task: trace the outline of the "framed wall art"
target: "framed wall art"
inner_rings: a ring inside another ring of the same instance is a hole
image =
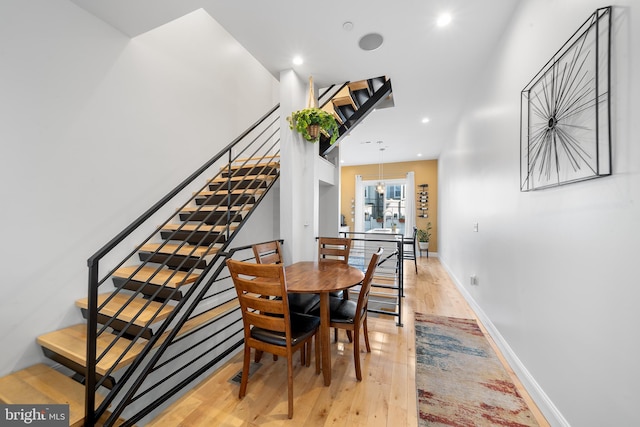
[[[597,9],[524,88],[521,94],[520,177],[521,191],[532,191],[611,175],[610,78],[611,7]]]

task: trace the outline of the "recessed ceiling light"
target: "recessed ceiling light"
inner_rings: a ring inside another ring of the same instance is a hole
[[[369,33],[361,38],[359,42],[360,48],[367,51],[371,51],[376,49],[380,47],[383,42],[383,38],[381,34],[375,33]]]
[[[351,31],[353,29],[354,25],[351,21],[347,21],[343,23],[343,29],[346,31]]]
[[[438,18],[437,19],[437,23],[438,27],[444,27],[450,24],[452,20],[452,16],[450,13],[446,12],[441,14],[440,14]]]
[[[294,65],[302,65],[304,62],[303,58],[300,56],[295,56],[292,61]]]
[[[420,121],[423,123],[429,123],[430,121],[431,120],[427,117],[425,117]]]

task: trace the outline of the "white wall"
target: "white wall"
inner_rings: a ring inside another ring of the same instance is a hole
[[[73,301],[86,295],[88,257],[274,105],[278,97],[278,82],[209,16],[200,10],[132,39],[110,27],[67,0],[8,0],[0,2],[0,173],[0,223],[4,224],[0,262],[2,268],[0,310],[0,376],[44,359],[35,341],[37,335],[82,321]]]
[[[457,127],[457,133],[439,159],[440,253],[442,261],[508,351],[537,398],[551,400],[540,402],[554,426],[566,423],[577,426],[640,426],[640,414],[637,410],[640,369],[637,361],[640,351],[639,282],[635,268],[640,252],[637,240],[640,232],[640,147],[638,143],[640,108],[640,27],[640,4],[634,0],[621,0],[615,9],[612,54],[613,176],[536,192],[519,192],[519,100],[521,90],[594,10],[605,5],[593,0],[523,0],[486,71],[478,76],[477,89]],[[469,275],[477,274],[479,286],[469,286]],[[477,221],[480,231],[472,232]]]

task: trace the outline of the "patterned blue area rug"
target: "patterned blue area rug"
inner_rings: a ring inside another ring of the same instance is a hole
[[[415,312],[416,346],[416,380],[418,404],[418,426],[458,426],[462,427],[491,426],[538,426],[538,424],[475,320],[426,315]]]

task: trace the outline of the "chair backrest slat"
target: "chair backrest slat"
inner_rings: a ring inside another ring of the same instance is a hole
[[[283,262],[281,246],[279,241],[272,241],[253,245],[252,247],[255,257],[256,263],[261,264],[282,264]]]
[[[338,261],[347,264],[349,260],[349,255],[351,247],[351,239],[347,238],[340,238],[320,237],[318,240],[318,258],[319,262],[332,261]]]

